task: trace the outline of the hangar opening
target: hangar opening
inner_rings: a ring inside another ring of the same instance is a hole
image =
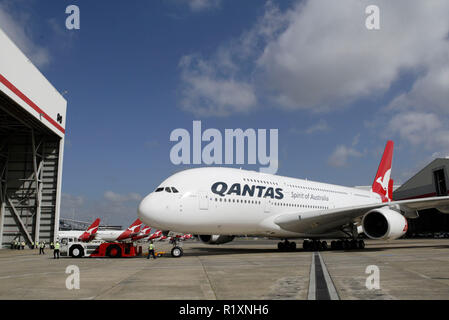
[[[0,99],[0,247],[7,247],[14,241],[24,241],[28,246],[38,241],[53,242],[59,227],[59,212],[61,193],[62,168],[65,127],[66,101],[0,28]]]
[[[449,194],[447,187],[447,175],[449,168],[449,158],[437,158],[430,163],[404,183],[393,192],[393,200],[401,200],[440,196],[448,196]],[[445,237],[449,237],[449,214],[440,212],[436,209],[427,209],[419,212],[419,217],[415,219],[408,219],[408,227],[407,236],[412,237],[432,237],[436,236]]]

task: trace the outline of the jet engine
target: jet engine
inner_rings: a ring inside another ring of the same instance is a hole
[[[363,216],[362,223],[363,231],[369,238],[379,240],[393,240],[399,238],[405,234],[407,230],[408,226],[407,220],[404,216],[397,212],[386,207],[374,209],[368,212]]]
[[[222,244],[230,242],[234,239],[234,236],[222,235],[199,235],[199,239],[204,243],[209,244]]]

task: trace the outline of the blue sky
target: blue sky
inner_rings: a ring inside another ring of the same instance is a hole
[[[449,56],[448,52],[449,6],[446,1],[384,1],[235,1],[213,0],[97,1],[18,1],[2,0],[0,4],[0,25],[60,92],[69,91],[65,96],[68,102],[64,163],[62,216],[87,220],[100,216],[105,222],[126,225],[135,217],[138,201],[172,173],[188,167],[172,165],[168,154],[174,143],[169,141],[170,132],[179,127],[192,132],[192,120],[201,120],[203,129],[279,129],[279,174],[351,186],[371,184],[387,138],[396,142],[392,178],[401,183],[435,157],[446,156],[449,149],[449,134],[444,125],[448,114]],[[72,4],[80,6],[81,30],[65,29],[65,8]],[[367,30],[365,8],[369,4],[379,5],[381,18],[380,30]],[[256,171],[260,166],[245,165]]]

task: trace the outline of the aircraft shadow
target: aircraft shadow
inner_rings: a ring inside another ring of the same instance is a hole
[[[192,247],[184,251],[184,256],[200,256],[219,255],[242,254],[250,254],[273,253],[284,253],[286,254],[294,252],[313,252],[304,250],[301,247],[294,251],[280,251],[276,248],[269,249],[265,248],[228,248],[212,247],[208,248],[200,247]],[[366,247],[363,249],[341,250],[325,250],[324,252],[342,253],[357,252],[380,252],[388,250],[400,249],[405,250],[410,250],[420,248],[447,249],[449,249],[449,245],[429,245],[425,246],[421,245],[411,246],[394,246],[376,247],[372,248],[370,247]]]

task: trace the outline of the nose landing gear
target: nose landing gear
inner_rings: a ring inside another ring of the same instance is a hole
[[[171,241],[171,243],[173,246],[171,253],[172,257],[178,258],[182,256],[183,254],[183,250],[181,244],[178,244],[178,241],[175,239]]]

